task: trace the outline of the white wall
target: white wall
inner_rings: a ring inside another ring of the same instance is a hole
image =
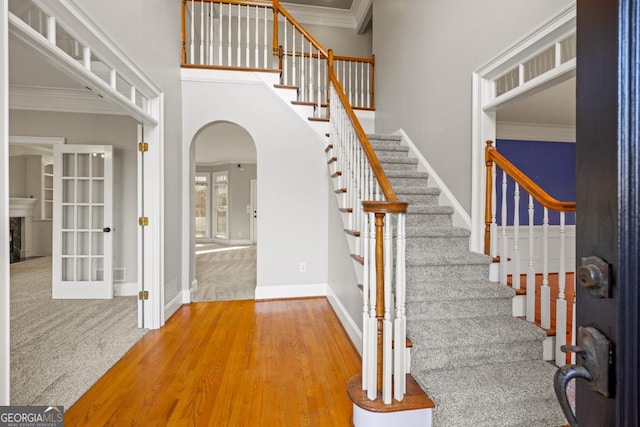
[[[181,230],[181,154],[181,89],[180,85],[181,33],[181,2],[173,0],[75,0],[99,27],[111,37],[136,64],[142,70],[160,87],[164,94],[164,117],[165,121],[164,136],[164,181],[165,185],[164,200],[164,239],[165,243],[164,258],[165,301],[170,301],[178,292],[182,268],[180,252]]]
[[[18,156],[13,156],[9,158],[9,191],[10,197],[27,197],[26,192],[27,183],[26,164],[26,156],[22,155]]]
[[[10,110],[10,130],[15,135],[36,136],[58,136],[65,137],[68,144],[81,144],[112,145],[114,149],[114,268],[124,268],[126,272],[126,282],[133,283],[137,282],[137,183],[137,157],[136,122],[131,118],[124,116],[47,112]],[[48,222],[49,229],[52,223]]]
[[[306,294],[318,294],[319,288],[326,293],[328,237],[327,224],[328,172],[324,150],[324,143],[308,124],[304,121],[253,73],[235,73],[233,77],[245,80],[237,82],[221,78],[229,73],[186,69],[183,85],[183,151],[185,160],[198,131],[213,121],[223,120],[235,123],[247,130],[256,144],[259,216],[258,221],[257,274],[256,297],[281,296],[300,296]],[[188,200],[192,199],[193,177],[185,176],[183,188],[186,200],[182,206],[190,206],[191,212],[183,214],[189,217],[189,224],[184,230],[186,249],[193,259],[193,246],[188,243],[193,221],[192,205]],[[300,262],[306,262],[306,272],[299,272]]]
[[[363,34],[357,34],[355,29],[308,24],[302,24],[303,27],[327,49],[333,49],[335,55],[344,56],[369,57],[372,55],[372,32],[369,31]]]
[[[463,0],[454,1],[448,0],[374,0],[373,17],[373,50],[376,57],[376,132],[390,133],[403,128],[426,158],[430,162],[465,209],[470,213],[471,199],[471,120],[472,72],[570,3],[572,0],[487,0],[483,1]]]

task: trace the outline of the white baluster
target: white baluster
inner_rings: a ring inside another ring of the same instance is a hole
[[[190,44],[189,42],[190,50],[190,63],[195,65],[194,52],[195,28],[195,19],[194,15],[195,11],[195,4],[193,0],[191,1],[190,16],[191,16],[190,23]]]
[[[384,249],[384,307],[383,330],[383,390],[382,395],[384,404],[391,404],[392,398],[392,342],[393,338],[392,331],[391,309],[392,269],[393,260],[392,243],[392,221],[388,214],[385,218]]]
[[[353,92],[352,87],[353,89],[352,78],[352,61],[349,61],[349,71],[348,75],[349,87],[349,93],[348,91],[349,97],[349,102],[352,106],[353,104]]]
[[[495,162],[492,167],[492,181],[493,185],[491,189],[492,193],[491,217],[490,232],[490,236],[491,240],[490,245],[490,254],[492,259],[496,258],[498,254],[497,239],[497,183],[497,170]]]
[[[260,63],[259,58],[259,8],[257,5],[255,8],[255,37],[254,58],[255,68],[260,68],[259,63]]]
[[[368,329],[370,324],[369,321],[369,295],[371,287],[370,278],[370,270],[371,254],[369,250],[370,246],[369,243],[371,236],[369,222],[365,220],[364,233],[363,235],[365,240],[363,259],[364,257],[363,270],[363,327],[362,360],[362,389],[367,391],[369,377],[367,369],[369,365],[369,345],[368,340],[370,335]]]
[[[56,18],[52,16],[50,16],[46,18],[47,26],[47,38],[51,43],[56,44]]]
[[[502,230],[501,239],[500,268],[500,284],[507,286],[507,277],[508,269],[507,265],[508,255],[508,247],[507,224],[507,175],[505,171],[503,171],[502,184],[501,218],[501,232]]]
[[[561,350],[561,346],[566,344],[567,322],[567,303],[565,294],[566,280],[566,270],[565,261],[566,253],[565,212],[560,212],[560,266],[558,276],[558,297],[556,303],[556,332],[555,359],[556,365],[561,366],[565,365],[566,355]]]
[[[289,84],[288,77],[288,41],[287,32],[288,22],[285,18],[284,23],[284,51],[283,56],[284,54],[283,63],[283,68],[284,84]]]
[[[405,255],[406,251],[405,228],[405,214],[399,214],[397,218],[397,225],[396,264],[396,278],[395,282],[396,302],[396,314],[394,322],[394,339],[395,343],[394,362],[394,398],[399,401],[402,401],[406,392],[406,375],[407,371],[406,360],[406,327],[405,308],[406,288]]]
[[[370,311],[368,320],[369,324],[368,330],[369,334],[369,356],[368,358],[369,366],[367,370],[368,376],[368,389],[367,397],[371,400],[375,400],[377,396],[377,365],[378,361],[377,352],[377,330],[376,307],[376,288],[377,284],[375,263],[376,265],[375,248],[376,243],[375,238],[376,233],[375,226],[375,216],[371,212],[369,221],[371,226],[370,231],[371,236],[369,244],[369,253],[371,254],[370,271],[369,275],[371,284],[369,309]]]
[[[355,87],[354,91],[355,93],[353,106],[360,106],[359,99],[359,79],[360,79],[358,71],[358,63],[356,62],[354,63],[355,73]]]
[[[548,238],[549,223],[548,208],[544,207],[543,228],[543,280],[541,290],[541,327],[544,329],[549,329],[551,325],[550,318],[550,289],[548,279],[548,260],[549,256],[548,245],[549,245]]]
[[[130,98],[129,98],[132,104],[135,104],[136,102],[136,90],[135,86],[132,85],[130,88]]]
[[[209,10],[208,8],[209,13],[208,17],[209,25],[209,45],[208,43],[209,51],[209,58],[208,65],[215,65],[214,54],[214,14],[213,3],[209,3]]]
[[[237,6],[237,24],[236,55],[237,55],[236,60],[236,67],[240,67],[242,58],[241,47],[242,40],[241,33],[241,21],[242,15],[241,10],[241,6],[239,3]]]
[[[199,61],[200,65],[205,64],[204,59],[204,39],[206,35],[204,34],[205,30],[204,25],[204,15],[205,17],[204,8],[204,2],[201,1],[200,4],[201,5],[200,10],[200,29],[199,36],[200,34],[199,51]]]
[[[513,259],[512,266],[513,264],[512,273],[512,285],[513,289],[520,289],[520,261],[519,238],[520,219],[519,221],[520,194],[519,185],[516,181],[514,188],[514,217],[513,222],[514,232]]]
[[[305,101],[306,90],[305,87],[306,80],[305,69],[305,64],[306,60],[305,55],[305,39],[303,36],[301,42],[300,66],[300,92],[299,90],[300,96],[300,100]]]
[[[321,54],[319,50],[318,49],[317,63],[316,84],[317,92],[316,105],[317,103],[316,113],[316,117],[320,117],[321,103],[321,66],[320,68],[321,62]]]
[[[232,6],[230,2],[228,5],[228,41],[227,56],[228,56],[227,60],[227,64],[228,66],[232,66],[232,36],[231,38],[232,30]]]
[[[268,22],[267,13],[267,9],[265,6],[264,11],[264,16],[263,20],[264,26],[263,32],[264,42],[264,68],[272,68],[268,66],[268,37],[267,28]]]
[[[309,77],[308,80],[308,93],[306,97],[307,102],[308,101],[312,101],[314,91],[313,86],[313,47],[311,41],[309,41],[309,46],[308,53],[309,51],[308,70]]]
[[[250,6],[246,4],[246,17],[245,21],[246,25],[245,40],[245,67],[249,68],[251,67],[250,56]]]
[[[535,322],[535,313],[536,291],[535,277],[534,254],[535,247],[534,238],[534,198],[529,194],[528,215],[528,229],[529,233],[528,237],[529,245],[529,253],[527,277],[526,296],[526,319],[530,322]]]
[[[222,37],[223,39],[223,26],[222,9],[222,5],[220,5],[219,8],[218,25],[219,29],[218,34],[218,64],[216,65],[224,65],[223,56]]]
[[[296,31],[295,27],[292,26],[292,76],[293,76],[292,80],[294,81],[292,83],[295,87],[297,84],[297,70],[296,41],[296,35],[297,31]]]

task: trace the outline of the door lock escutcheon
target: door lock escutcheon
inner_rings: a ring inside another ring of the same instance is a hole
[[[568,401],[566,390],[569,381],[575,378],[582,378],[588,381],[590,389],[607,397],[612,396],[613,363],[614,359],[612,343],[600,331],[593,327],[578,327],[577,346],[568,346],[564,345],[560,348],[565,352],[575,352],[579,359],[577,365],[565,365],[556,372],[554,380],[554,389],[563,411],[571,427],[578,427],[577,421]]]
[[[610,298],[611,278],[611,271],[608,263],[596,256],[589,257],[583,257],[581,260],[582,265],[577,268],[577,282],[588,291],[591,296],[598,298]]]

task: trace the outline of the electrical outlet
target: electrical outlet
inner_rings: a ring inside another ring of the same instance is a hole
[[[301,262],[299,266],[299,271],[304,273],[305,271],[306,273],[306,262]]]

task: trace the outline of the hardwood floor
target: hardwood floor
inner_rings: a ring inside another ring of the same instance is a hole
[[[65,426],[109,425],[262,426],[350,426],[352,405],[346,391],[348,379],[359,372],[361,360],[325,298],[256,302],[251,300],[227,302],[196,303],[183,306],[167,323],[163,329],[150,332],[65,413]]]

